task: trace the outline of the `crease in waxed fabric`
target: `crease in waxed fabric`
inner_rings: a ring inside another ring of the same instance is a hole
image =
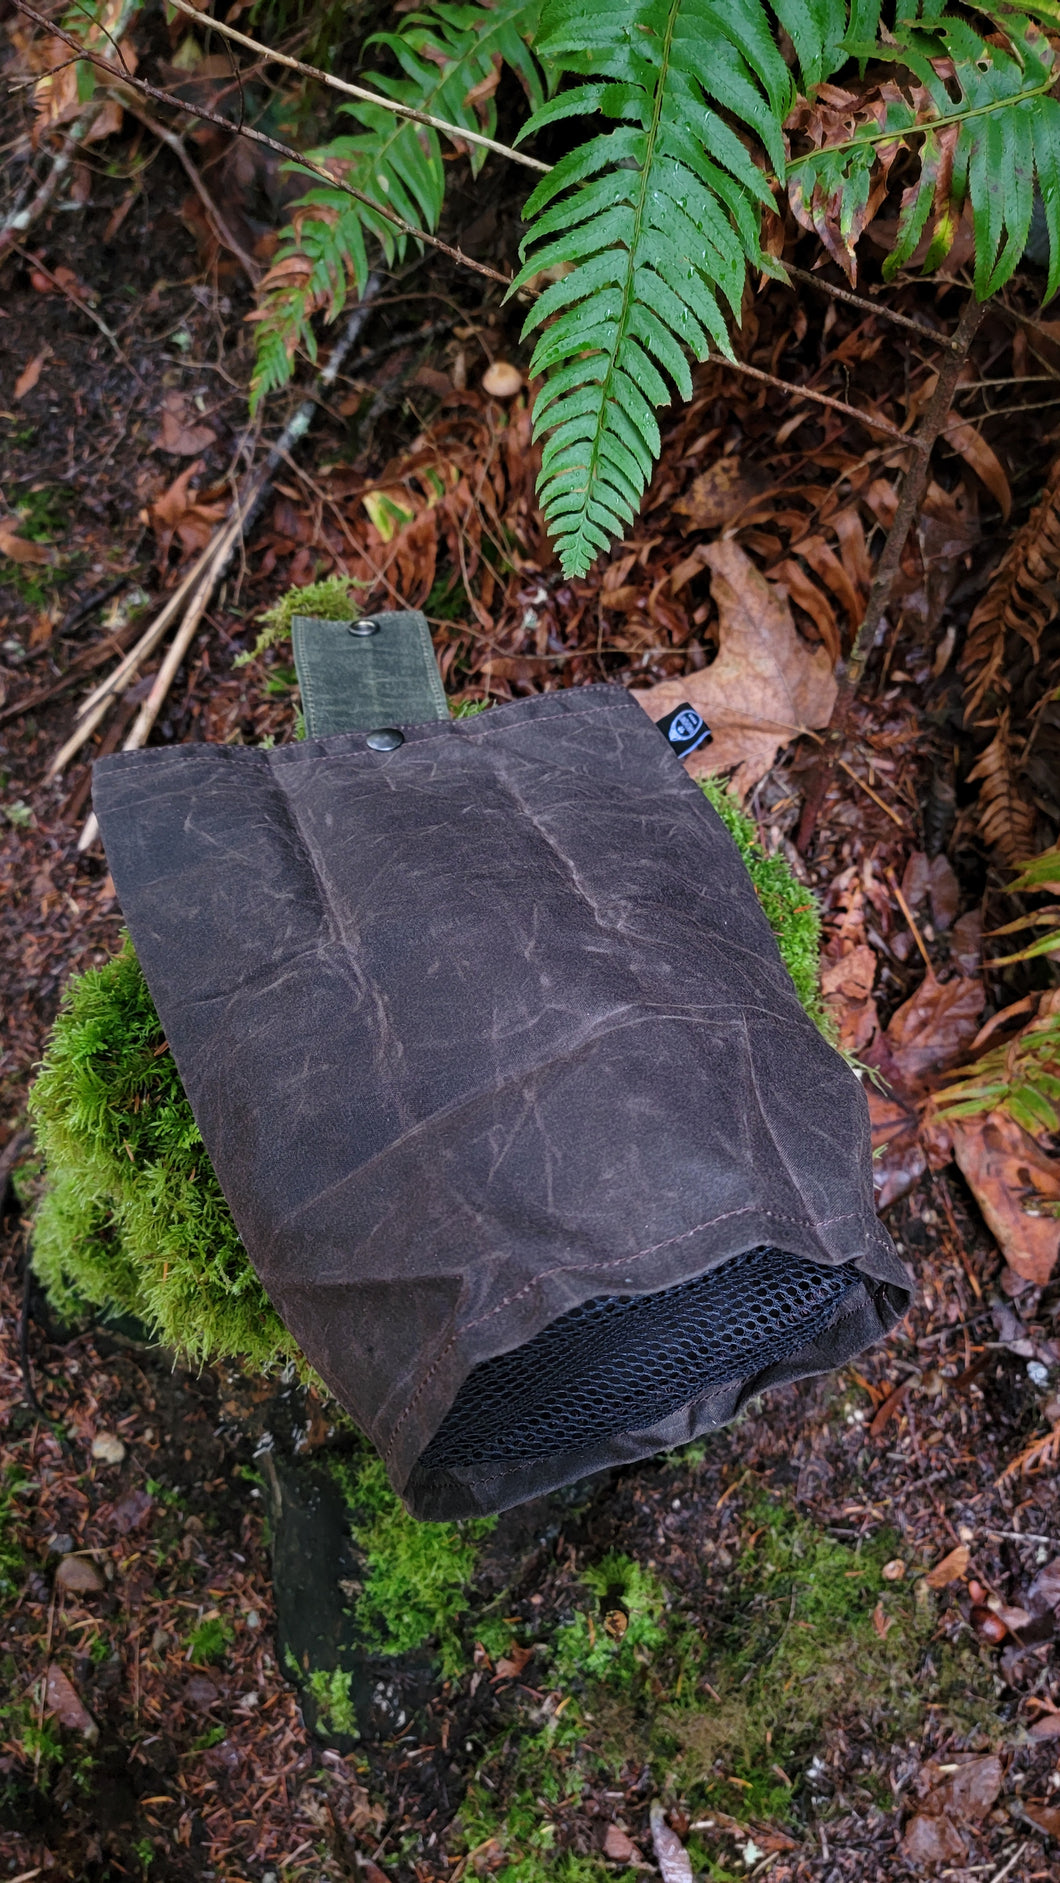
[[[298,816],[295,800],[285,790],[270,764],[275,797],[281,806],[285,822],[307,862],[318,891],[318,903],[330,933],[324,938],[341,950],[342,958],[359,998],[358,1003],[367,1002],[376,1016],[378,1024],[374,1031],[373,1068],[388,1090],[395,1113],[408,1128],[408,1107],[403,1100],[398,1081],[384,1079],[388,1052],[400,1056],[402,1050],[400,1041],[394,1041],[385,997],[379,987],[359,968],[353,942],[348,937],[343,916],[335,904],[326,873],[318,865],[316,852]]]

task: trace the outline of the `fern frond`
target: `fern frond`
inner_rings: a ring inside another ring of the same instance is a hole
[[[312,161],[329,166],[370,200],[365,204],[341,189],[313,188],[295,208],[290,237],[280,249],[259,294],[257,363],[252,383],[252,410],[267,391],[287,380],[295,347],[302,343],[314,357],[311,318],[323,306],[330,321],[341,313],[351,281],[361,293],[371,267],[370,248],[377,243],[390,267],[403,258],[409,240],[381,213],[373,213],[372,200],[431,233],[437,227],[445,191],[442,141],[436,129],[392,116],[385,106],[359,100],[340,107],[361,129],[306,154]],[[540,64],[530,49],[542,0],[498,0],[490,6],[439,0],[431,8],[406,16],[399,31],[376,34],[369,44],[389,49],[403,75],[365,74],[365,86],[464,130],[493,134],[496,127],[494,92],[501,65],[508,64],[522,83],[532,110],[544,103],[545,90]],[[477,175],[487,154],[479,144],[461,145]]]
[[[883,125],[867,128],[843,143],[798,157],[787,168],[787,183],[806,200],[830,201],[852,222],[880,148],[901,144],[919,152],[920,172],[903,205],[896,242],[883,267],[888,280],[910,260],[930,224],[934,232],[923,267],[930,272],[950,252],[964,204],[970,205],[975,243],[975,293],[985,300],[1007,282],[1024,256],[1038,184],[1051,256],[1045,299],[1060,290],[1060,101],[1051,95],[1058,77],[1055,50],[1045,35],[1024,13],[991,7],[997,31],[986,39],[960,17],[943,13],[934,0],[901,7],[889,42],[873,47],[874,56],[895,66],[902,95],[889,101]],[[1034,10],[1049,14],[1051,1]]]
[[[660,447],[655,409],[692,390],[687,354],[705,358],[712,344],[731,356],[725,309],[738,321],[747,265],[766,266],[759,244],[761,207],[771,200],[769,186],[731,122],[750,132],[776,165],[783,162],[781,126],[794,98],[791,76],[778,50],[772,24],[760,0],[624,0],[602,9],[580,0],[549,0],[539,49],[557,68],[586,81],[539,110],[527,130],[583,113],[618,122],[561,161],[535,190],[523,213],[531,228],[523,246],[524,265],[512,292],[546,270],[568,270],[542,293],[526,323],[527,334],[545,326],[536,346],[530,373],[548,375],[535,407],[535,436],[547,430],[538,495],[566,573],[582,574],[635,515]],[[835,13],[834,0],[817,0],[816,13]]]
[[[1003,692],[1003,678],[1011,660],[1014,635],[1025,642],[1037,663],[1043,634],[1055,619],[1060,591],[1060,457],[1051,467],[1043,495],[1011,542],[987,590],[970,617],[960,668],[966,686],[965,723],[973,723],[984,704],[992,712]]]

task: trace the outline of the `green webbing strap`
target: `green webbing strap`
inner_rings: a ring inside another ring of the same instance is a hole
[[[449,711],[425,616],[415,611],[380,612],[354,621],[333,621],[296,614],[292,623],[293,650],[308,738],[349,731],[368,731],[449,718]]]

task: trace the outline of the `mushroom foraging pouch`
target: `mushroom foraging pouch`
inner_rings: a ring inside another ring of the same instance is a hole
[[[763,1387],[838,1366],[889,1329],[908,1305],[911,1281],[874,1211],[868,1113],[858,1080],[804,1013],[734,842],[641,706],[621,686],[595,685],[525,698],[460,721],[444,719],[427,677],[415,722],[386,750],[371,725],[268,750],[199,744],[115,755],[96,765],[93,798],[123,912],[209,1154],[255,1270],[309,1360],[382,1453],[393,1485],[418,1517],[446,1519],[499,1510],[602,1468],[682,1443],[721,1425]],[[344,624],[319,624],[340,663]]]

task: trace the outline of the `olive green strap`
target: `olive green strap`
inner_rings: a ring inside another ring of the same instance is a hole
[[[292,623],[293,650],[308,738],[349,731],[369,731],[450,717],[426,618],[417,611],[380,612],[354,621],[334,621],[296,614]]]

